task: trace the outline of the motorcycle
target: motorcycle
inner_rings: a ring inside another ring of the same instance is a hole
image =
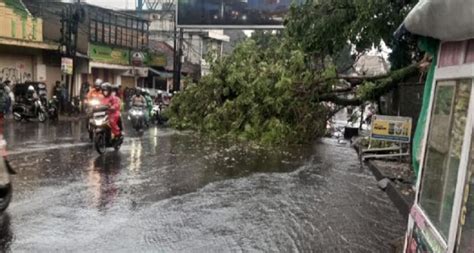
[[[167,106],[162,103],[158,104],[155,104],[152,109],[151,116],[153,123],[160,125],[164,124],[166,120],[164,116],[163,117],[163,112],[164,110]]]
[[[48,101],[47,105],[47,110],[49,119],[54,120],[52,121],[57,121],[59,118],[58,107],[59,101],[58,101],[56,96],[52,96],[54,97],[52,99]]]
[[[113,139],[111,129],[109,123],[109,117],[108,113],[109,107],[107,106],[99,106],[94,108],[92,113],[91,126],[93,132],[93,136],[94,144],[96,149],[99,154],[104,154],[107,148],[114,148],[116,152],[119,150],[123,142],[123,136],[118,139]]]
[[[33,105],[31,105],[23,103],[16,103],[13,107],[13,115],[15,120],[18,121],[25,120],[27,121],[31,119],[37,118],[39,122],[45,122],[47,118],[47,113],[45,108],[39,99],[38,99],[33,102]]]
[[[90,142],[91,141],[93,141],[93,135],[94,135],[92,126],[93,122],[93,113],[94,109],[98,108],[101,104],[101,103],[100,99],[96,98],[94,98],[86,102],[87,108],[86,106],[87,124],[87,128],[89,135]]]
[[[3,212],[9,205],[12,198],[12,194],[13,190],[11,182],[10,175],[15,174],[16,174],[14,170],[11,167],[6,157],[2,156],[0,156],[0,212]],[[3,139],[0,144],[0,148],[4,149],[6,145],[6,143]]]
[[[146,124],[145,113],[145,107],[135,106],[133,106],[129,111],[128,119],[132,122],[132,125],[135,130],[139,132],[140,131],[143,129]]]

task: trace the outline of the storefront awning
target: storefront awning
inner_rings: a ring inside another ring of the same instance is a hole
[[[98,62],[90,61],[89,64],[89,68],[100,68],[105,69],[122,70],[126,71],[134,68],[131,66],[127,66],[123,65],[113,64]]]
[[[21,47],[33,48],[37,49],[52,50],[58,50],[59,48],[59,44],[55,43],[43,42],[29,41],[16,39],[4,38],[0,38],[0,45],[16,46]]]
[[[150,71],[155,74],[161,76],[159,77],[168,78],[173,78],[173,73],[168,72],[164,71],[157,70],[152,68],[149,68],[149,72]]]
[[[148,75],[149,68],[145,67],[138,67],[123,65],[113,64],[98,62],[91,61],[90,63],[89,61],[89,72],[91,72],[91,69],[96,68],[114,70],[122,71],[121,76],[126,76],[147,77]]]

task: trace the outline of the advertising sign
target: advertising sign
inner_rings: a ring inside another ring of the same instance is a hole
[[[61,71],[63,74],[72,75],[73,73],[73,60],[72,58],[62,57],[61,60]]]
[[[186,27],[190,28],[195,27],[229,28],[258,29],[258,28],[267,29],[271,28],[278,29],[283,28],[284,19],[287,14],[292,3],[302,3],[302,0],[210,0],[178,0],[177,11],[177,21],[178,27]]]
[[[89,44],[89,57],[94,61],[105,63],[125,65],[129,65],[130,59],[130,51],[125,49],[112,48],[107,46],[100,45],[94,44]]]
[[[398,142],[409,143],[411,138],[412,124],[412,118],[408,117],[386,116],[378,115],[374,115],[372,119],[372,127],[371,138],[379,140]]]
[[[153,66],[166,67],[168,62],[167,60],[167,56],[165,54],[153,53],[155,54],[148,53],[145,58],[145,63],[150,66]]]

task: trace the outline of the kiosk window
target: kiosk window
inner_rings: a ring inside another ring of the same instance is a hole
[[[421,184],[421,189],[419,201],[422,208],[430,220],[436,228],[446,240],[448,236],[459,166],[467,117],[471,91],[471,80],[460,80],[456,81],[441,81],[437,83],[435,92],[434,103],[431,116]]]

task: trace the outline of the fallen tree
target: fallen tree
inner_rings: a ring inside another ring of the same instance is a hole
[[[168,113],[171,125],[181,129],[193,129],[205,134],[217,137],[234,138],[268,144],[296,142],[308,142],[325,133],[327,119],[343,106],[357,106],[369,101],[375,101],[408,77],[415,75],[419,72],[419,54],[408,45],[394,47],[391,58],[396,59],[395,70],[380,76],[353,77],[346,74],[354,63],[357,57],[387,38],[396,21],[402,16],[405,5],[399,6],[388,0],[372,0],[360,1],[372,3],[371,8],[362,9],[359,1],[327,0],[315,4],[311,2],[298,8],[294,7],[287,22],[285,31],[278,34],[260,32],[237,46],[230,56],[210,59],[211,65],[210,74],[202,78],[198,83],[189,85],[187,89],[175,97]],[[373,23],[380,22],[379,18],[370,18],[382,11],[384,18],[391,14],[393,18],[385,23]],[[359,12],[360,16],[333,15],[339,12],[345,13],[349,10]],[[386,11],[387,5],[399,9],[396,14]],[[333,37],[328,37],[331,31],[343,33]],[[350,46],[357,48],[355,54],[351,54]],[[368,36],[362,39],[356,34]],[[361,21],[370,23],[364,25]]]

